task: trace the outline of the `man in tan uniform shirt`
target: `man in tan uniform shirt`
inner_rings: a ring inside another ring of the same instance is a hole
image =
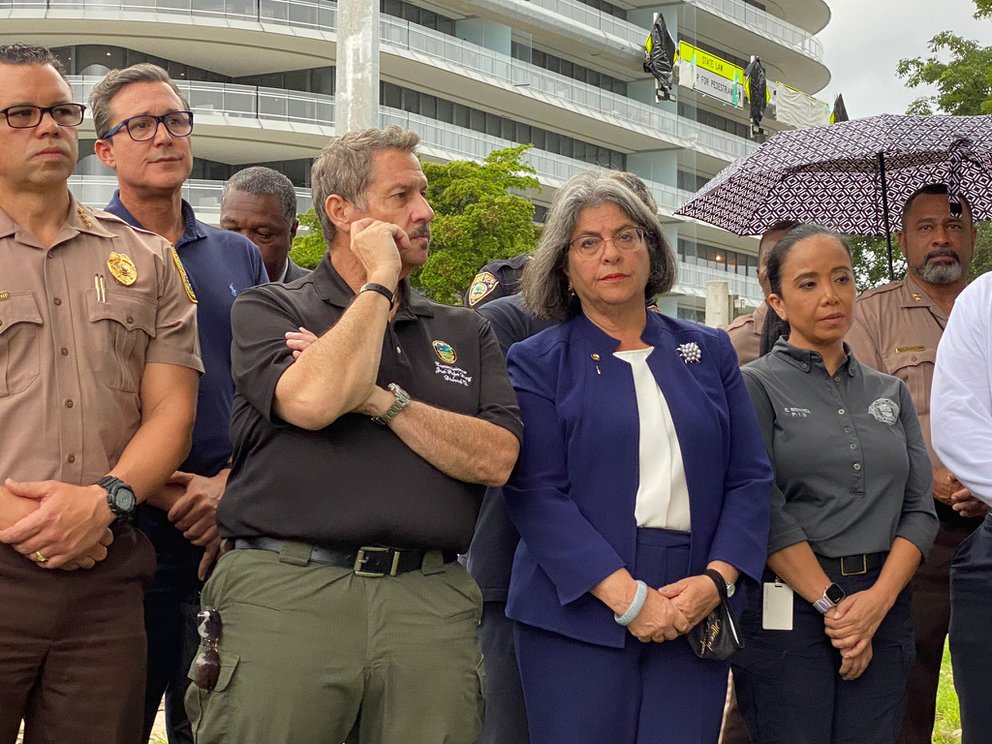
[[[766,273],[766,264],[767,254],[775,244],[799,223],[791,220],[783,220],[775,224],[763,234],[759,243],[758,256],[758,279],[766,300],[751,314],[739,316],[725,328],[738,355],[739,365],[743,366],[757,359],[760,355],[760,346],[767,315],[771,311],[767,301],[770,290]]]
[[[188,450],[200,361],[196,344],[194,305],[168,243],[149,233],[138,233],[111,215],[80,205],[66,186],[78,156],[76,128],[86,108],[75,103],[58,61],[46,49],[17,44],[0,46],[0,433],[0,628],[0,744],[13,744],[23,718],[26,744],[129,744],[140,739],[145,647],[142,618],[142,585],[151,574],[155,559],[147,540],[119,518],[161,485]],[[105,487],[96,483],[107,475],[125,483]]]
[[[946,186],[935,184],[922,189],[908,199],[903,211],[903,230],[898,235],[900,246],[908,262],[907,278],[866,291],[857,300],[854,324],[846,339],[860,362],[905,380],[916,408],[933,467],[934,495],[940,526],[933,550],[913,579],[914,620],[916,639],[916,663],[911,676],[900,744],[927,744],[931,741],[940,665],[949,621],[949,567],[957,545],[979,525],[986,509],[942,464],[932,448],[930,425],[930,395],[937,347],[955,299],[966,285],[966,273],[972,258],[975,233],[967,203],[959,218],[950,213]]]

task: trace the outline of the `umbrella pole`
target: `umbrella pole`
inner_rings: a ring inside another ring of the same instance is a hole
[[[882,200],[883,218],[887,244],[888,277],[891,282],[894,278],[893,254],[887,193],[887,188],[884,153],[879,151],[878,156]]]

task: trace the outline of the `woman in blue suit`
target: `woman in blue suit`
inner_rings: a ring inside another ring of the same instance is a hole
[[[584,173],[573,178],[556,194],[539,246],[523,277],[524,304],[534,313],[564,322],[510,348],[508,366],[525,422],[524,442],[517,470],[505,490],[508,511],[522,538],[514,563],[506,614],[516,621],[515,637],[532,744],[714,744],[718,737],[729,664],[697,658],[681,636],[718,606],[718,578],[731,587],[762,575],[768,527],[771,472],[733,348],[724,332],[648,312],[646,302],[673,286],[676,263],[656,217],[630,190],[604,174]]]

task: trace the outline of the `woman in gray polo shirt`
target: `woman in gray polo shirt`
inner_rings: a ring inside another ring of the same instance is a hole
[[[768,302],[790,328],[769,354],[743,369],[775,474],[771,495],[771,527],[762,601],[753,598],[743,620],[746,648],[733,659],[738,700],[755,744],[885,744],[896,740],[914,651],[907,583],[930,548],[938,524],[932,507],[930,464],[908,389],[902,381],[859,364],[843,341],[852,323],[856,290],[849,248],[842,238],[819,227],[806,225],[794,229],[770,250],[767,267],[772,293]]]

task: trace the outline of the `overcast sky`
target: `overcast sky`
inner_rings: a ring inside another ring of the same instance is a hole
[[[950,30],[966,38],[976,39],[987,45],[992,45],[992,21],[973,19],[974,5],[970,0],[826,0],[832,12],[829,24],[818,36],[824,46],[825,63],[832,74],[831,82],[815,96],[832,102],[837,93],[843,93],[849,116],[855,118],[881,113],[904,113],[908,104],[927,92],[921,89],[908,89],[895,72],[898,60],[930,54],[926,42],[940,31]]]

